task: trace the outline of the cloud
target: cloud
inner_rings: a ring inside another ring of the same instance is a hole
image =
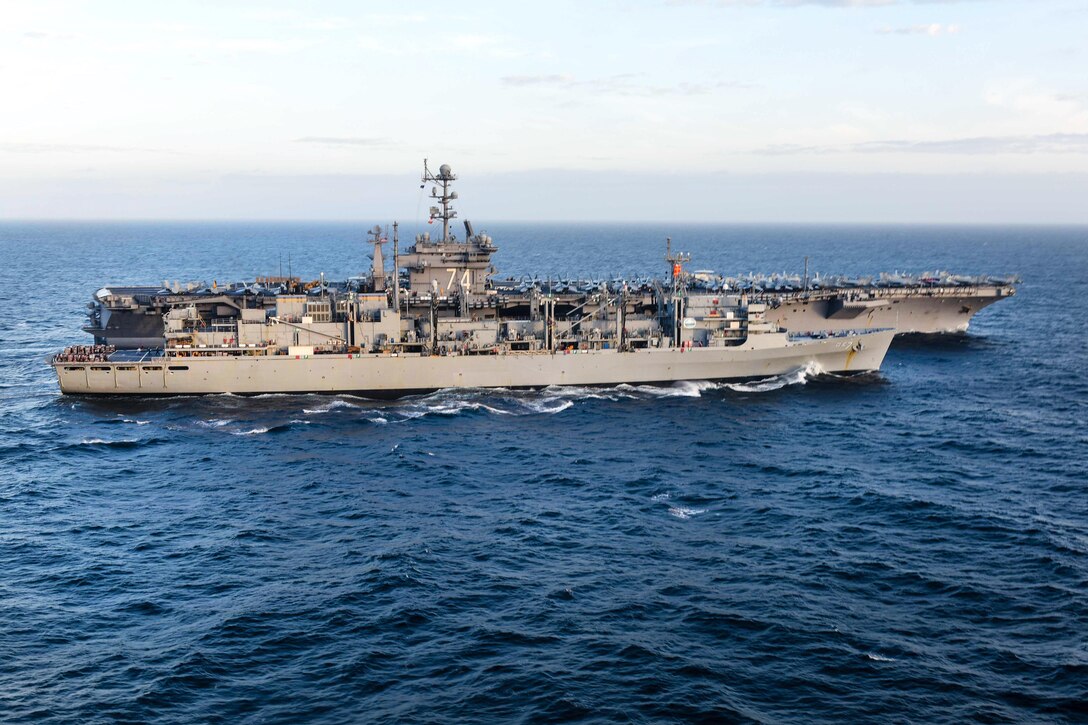
[[[971,1],[972,0],[667,0],[666,4],[675,6],[714,5],[721,7],[758,7],[763,6],[786,7],[818,6],[825,7],[860,8],[871,7],[883,7],[895,5],[912,4],[921,5],[948,4]]]
[[[311,44],[300,40],[280,40],[265,38],[233,38],[220,40],[215,43],[215,47],[219,50],[229,52],[254,53],[284,53],[298,51]]]
[[[956,24],[951,24],[943,25],[939,23],[932,23],[928,24],[920,24],[893,28],[889,26],[885,26],[878,28],[876,32],[880,34],[919,35],[926,35],[934,37],[944,34],[952,35],[961,32],[961,27]]]
[[[1022,79],[991,84],[985,95],[985,102],[991,106],[1013,112],[1023,118],[1032,120],[1036,127],[1055,128],[1078,131],[1088,126],[1088,109],[1083,102],[1085,95],[1059,92],[1042,86],[1033,81]]]
[[[27,31],[22,33],[22,37],[32,41],[47,40],[73,40],[77,38],[77,36],[72,34],[62,34],[39,31]]]
[[[302,143],[326,145],[341,146],[372,147],[388,146],[391,142],[387,139],[381,138],[357,137],[303,137],[294,140],[295,143]]]
[[[112,153],[145,152],[172,154],[181,154],[182,152],[161,149],[85,144],[64,144],[25,142],[0,142],[0,152],[37,154],[44,153]]]
[[[1005,136],[986,136],[939,140],[885,140],[843,145],[811,146],[788,144],[770,146],[759,149],[755,152],[762,155],[785,155],[855,153],[869,154],[880,153],[910,153],[980,155],[1013,154],[1047,154],[1088,153],[1088,133],[1056,133],[1052,134]]]
[[[505,76],[500,79],[503,84],[515,87],[551,87],[569,90],[584,91],[599,95],[638,96],[649,97],[673,95],[683,95],[687,96],[708,94],[715,90],[725,88],[752,88],[750,84],[734,81],[722,81],[707,83],[680,82],[670,85],[654,85],[641,82],[642,74],[632,73],[623,73],[600,78],[581,80],[567,74],[523,75]]]
[[[416,12],[411,13],[383,13],[371,14],[364,17],[364,25],[369,26],[380,25],[387,26],[407,24],[415,24],[428,22],[430,18],[427,14]]]
[[[448,42],[455,51],[483,55],[495,58],[516,58],[526,54],[524,49],[520,47],[519,43],[500,36],[496,36],[472,34],[459,34],[451,37]]]
[[[528,56],[530,52],[525,43],[515,38],[496,35],[466,34],[455,34],[443,40],[444,47],[460,56],[474,56],[504,60]],[[425,44],[414,43],[392,42],[382,35],[371,32],[358,38],[357,46],[369,52],[396,57],[413,57],[432,56],[434,52],[433,48]],[[428,22],[427,15],[404,16],[391,22]]]
[[[546,75],[522,75],[506,76],[501,79],[502,83],[513,86],[535,86],[558,85],[567,85],[574,81],[573,77],[565,74],[550,74]]]
[[[344,29],[352,27],[351,21],[344,18],[317,18],[305,21],[300,24],[301,28],[306,30],[329,31]]]

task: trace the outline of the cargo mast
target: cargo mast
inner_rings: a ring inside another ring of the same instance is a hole
[[[684,284],[683,265],[691,260],[691,255],[683,252],[673,253],[670,236],[666,238],[666,251],[665,260],[669,263],[672,283],[671,316],[672,337],[674,345],[679,345],[681,341],[681,332],[684,315],[684,305],[686,289]]]

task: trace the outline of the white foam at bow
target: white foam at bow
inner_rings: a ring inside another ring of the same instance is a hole
[[[813,361],[802,367],[787,373],[748,383],[740,383],[726,384],[727,388],[737,392],[768,392],[792,385],[804,385],[812,378],[825,372],[821,366]]]

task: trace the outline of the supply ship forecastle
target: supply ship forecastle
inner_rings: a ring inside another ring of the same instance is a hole
[[[787,332],[767,317],[768,305],[745,290],[733,295],[706,288],[684,268],[691,258],[666,246],[667,278],[637,284],[600,282],[594,288],[579,290],[535,283],[501,287],[493,281],[495,242],[466,221],[463,240],[451,233],[454,173],[444,164],[435,174],[424,164],[423,182],[433,184],[431,218],[441,222],[441,239],[420,233],[406,250],[399,250],[398,224],[393,224],[393,274],[387,275],[382,254],[387,240],[380,227],[369,233],[374,247],[372,274],[344,286],[310,285],[308,290],[295,279],[278,279],[279,290],[237,295],[215,289],[200,304],[179,292],[162,315],[163,332],[150,350],[121,350],[106,342],[69,348],[50,359],[64,394],[137,395],[303,393],[348,393],[384,397],[458,387],[536,388],[557,385],[601,385],[766,378],[808,367],[831,373],[852,373],[879,370],[895,329],[851,329],[804,334]]]

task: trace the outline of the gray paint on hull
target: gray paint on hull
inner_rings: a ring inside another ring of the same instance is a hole
[[[303,393],[341,393],[370,390],[371,394],[395,394],[449,388],[511,388],[665,383],[687,380],[735,380],[771,377],[812,365],[825,372],[842,373],[878,370],[895,332],[888,330],[852,336],[784,343],[785,335],[772,334],[755,336],[745,345],[737,347],[651,350],[621,352],[614,350],[469,356],[320,355],[301,359],[284,355],[263,356],[169,358],[140,363],[54,363],[62,392],[69,394],[136,395]]]
[[[777,308],[768,308],[766,316],[769,321],[793,332],[842,331],[869,328],[892,328],[899,334],[919,333],[926,334],[962,332],[966,331],[973,316],[982,309],[1005,297],[966,296],[962,297],[915,297],[898,300],[889,300],[889,304],[863,311],[853,317],[833,318],[835,311],[832,300],[813,300],[807,303],[797,299],[785,301]]]

